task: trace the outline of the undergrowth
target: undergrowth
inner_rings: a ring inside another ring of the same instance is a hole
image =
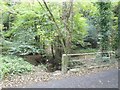
[[[9,75],[20,74],[32,71],[33,69],[33,65],[32,65],[29,63],[25,61],[23,60],[25,59],[15,56],[6,56],[0,55],[0,80],[4,79],[5,77]]]

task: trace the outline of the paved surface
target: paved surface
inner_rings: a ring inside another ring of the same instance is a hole
[[[116,69],[111,69],[113,70],[102,71],[104,72],[99,72],[95,74],[86,75],[77,77],[72,77],[64,78],[60,80],[55,80],[44,83],[39,83],[31,85],[28,85],[27,88],[118,88],[118,70]]]

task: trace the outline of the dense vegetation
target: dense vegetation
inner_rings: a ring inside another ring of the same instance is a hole
[[[117,50],[119,45],[119,36],[118,29],[120,32],[120,26],[118,22],[118,17],[120,17],[119,13],[117,9],[120,8],[120,4],[119,6],[117,2],[74,2],[70,0],[70,2],[65,2],[61,3],[51,2],[48,3],[43,0],[43,2],[40,2],[39,0],[31,2],[14,2],[11,0],[6,1],[2,0],[0,2],[0,12],[1,16],[0,18],[1,38],[2,43],[0,43],[0,47],[2,51],[2,55],[0,55],[0,61],[2,65],[1,67],[0,65],[0,77],[2,77],[7,74],[16,74],[32,70],[32,65],[26,62],[23,57],[30,55],[39,55],[32,59],[34,60],[34,61],[46,64],[52,68],[57,69],[61,69],[57,67],[61,65],[61,58],[63,53],[71,53],[90,52],[94,52],[100,49],[102,52],[106,51]]]
[[[19,58],[16,56],[4,56],[0,55],[0,60],[1,58],[0,63],[0,79],[5,77],[10,74],[12,75],[17,74],[19,74],[32,71],[32,67],[34,67],[29,63],[25,61],[23,60],[25,59]]]

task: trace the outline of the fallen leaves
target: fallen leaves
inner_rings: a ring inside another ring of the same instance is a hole
[[[85,67],[74,69],[68,71],[68,73],[64,74],[63,75],[61,71],[50,72],[52,73],[48,72],[47,72],[37,68],[34,72],[32,72],[22,75],[19,76],[19,75],[10,76],[1,82],[0,83],[0,87],[6,87],[4,88],[10,87],[14,88],[15,87],[25,87],[28,83],[31,84],[39,82],[47,82],[51,80],[59,80],[59,79],[71,76],[79,76],[88,74],[95,73],[105,70],[107,70],[111,68],[115,68],[119,66],[117,66],[118,64],[117,63],[113,64],[110,65],[108,64],[104,65],[101,65],[97,66],[96,64],[90,65],[92,66],[88,65]],[[101,83],[102,85],[102,81],[98,81]],[[108,82],[110,82],[109,80]]]

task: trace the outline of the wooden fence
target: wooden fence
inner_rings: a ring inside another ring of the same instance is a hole
[[[73,54],[63,54],[62,57],[62,72],[65,73],[68,71],[68,68],[70,60],[73,62],[78,62],[76,61],[80,62],[78,61],[90,60],[94,60],[96,57],[96,55],[101,53],[103,52],[96,52],[94,53],[87,53]],[[110,57],[116,52],[112,51],[108,51],[107,54],[108,52],[108,58],[112,58]],[[71,58],[74,58],[72,61]]]

